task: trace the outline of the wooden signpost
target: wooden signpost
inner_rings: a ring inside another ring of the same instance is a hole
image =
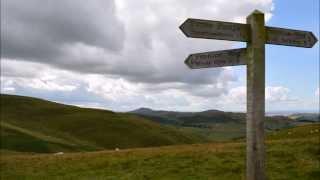
[[[279,28],[265,26],[264,15],[261,11],[256,10],[247,17],[247,24],[205,20],[195,19],[188,19],[179,27],[187,37],[196,38],[215,39],[247,42],[247,48],[202,53],[192,54],[185,60],[185,64],[193,69],[241,65],[247,65],[247,120],[246,125],[247,157],[246,166],[247,180],[266,180],[265,169],[265,158],[264,135],[265,101],[265,44],[272,44],[310,48],[318,41],[312,32]]]

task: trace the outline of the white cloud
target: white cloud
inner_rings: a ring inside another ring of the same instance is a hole
[[[320,90],[318,87],[315,92],[315,96],[319,98],[319,94]]]
[[[107,108],[105,107],[99,103],[94,102],[90,102],[88,103],[81,103],[83,104],[79,103],[74,103],[70,104],[72,105],[84,108],[90,108],[99,109],[103,109]]]
[[[145,83],[136,83],[117,76],[93,74],[80,74],[48,66],[44,64],[33,62],[1,59],[1,82],[2,86],[1,91],[4,93],[15,92],[22,95],[27,87],[32,91],[36,92],[40,91],[39,96],[50,94],[54,94],[57,92],[70,92],[80,89],[85,90],[81,94],[89,93],[89,94],[100,97],[102,102],[106,102],[106,104],[99,102],[83,102],[80,100],[70,104],[82,105],[90,107],[104,107],[109,109],[125,111],[134,109],[142,106],[160,109],[193,110],[200,110],[205,108],[207,102],[205,99],[208,97],[217,97],[226,92],[230,82],[236,81],[235,76],[230,68],[226,68],[223,72],[217,74],[217,79],[211,84],[192,84],[171,82],[155,84]],[[59,103],[64,101],[59,98]],[[31,93],[33,96],[38,94]],[[80,95],[79,99],[84,98]]]
[[[273,87],[266,87],[266,88],[265,92],[266,100],[271,103],[276,103],[280,102],[296,100],[293,98],[289,98],[289,96],[290,90],[288,88],[280,86],[275,86]]]
[[[236,87],[229,90],[227,94],[224,95],[221,101],[221,103],[234,104],[241,105],[239,106],[244,106],[246,102],[246,87],[242,86],[238,86],[240,87]],[[243,110],[243,107],[242,108]]]
[[[12,80],[4,79],[6,78],[1,77],[1,82],[0,80],[1,88],[1,93],[11,93],[15,92],[14,83]]]
[[[51,94],[58,92],[73,92],[78,91],[72,102],[68,101],[55,96],[59,102],[63,102],[84,107],[89,107],[104,108],[119,111],[126,111],[141,107],[150,107],[156,109],[176,110],[185,111],[199,111],[207,109],[217,109],[233,111],[245,111],[246,107],[246,86],[230,87],[233,85],[231,79],[235,76],[230,68],[226,68],[219,76],[214,84],[198,84],[200,85],[181,83],[162,83],[158,84],[140,83],[132,82],[122,78],[106,75],[81,75],[77,73],[62,70],[38,63],[9,61],[2,59],[2,71],[5,76],[1,76],[1,93],[14,93],[23,94],[22,88],[29,88],[35,92],[42,90],[42,95]],[[267,107],[289,107],[294,108],[305,107],[310,107],[311,105],[291,96],[288,88],[281,86],[268,86],[266,89],[266,103]],[[21,77],[19,73],[28,74],[30,70],[36,72],[25,77]],[[17,75],[13,72],[19,72]]]
[[[103,97],[108,100],[117,101],[121,101],[121,99],[126,99],[134,97],[139,95],[140,91],[139,85],[137,83],[136,85],[125,80],[120,78],[112,78],[99,75],[89,75],[85,77],[84,78],[84,82],[89,86],[86,88],[88,92],[91,92]]]
[[[294,104],[299,105],[299,99],[290,95],[290,91],[288,88],[281,86],[267,86],[265,90],[265,96],[266,104],[268,107],[281,105],[285,106],[289,104]],[[219,102],[221,104],[224,106],[231,107],[234,109],[245,110],[246,108],[246,97],[247,91],[245,86],[241,86],[233,88],[232,88],[224,95],[222,97]]]
[[[73,85],[67,85],[59,84],[55,82],[52,80],[37,79],[33,79],[28,86],[35,89],[49,90],[52,91],[73,91],[77,87]]]
[[[71,78],[75,75],[70,72],[49,67],[49,66],[37,63],[30,62],[24,61],[17,61],[13,60],[1,59],[1,84],[3,85],[2,90],[5,92],[9,90],[14,91],[16,88],[16,86],[33,88],[34,89],[38,89],[52,91],[74,91],[77,87],[77,83]]]

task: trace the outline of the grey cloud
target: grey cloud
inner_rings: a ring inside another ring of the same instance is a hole
[[[38,61],[48,63],[47,61],[55,61],[58,56],[65,56],[63,49],[64,45],[71,45],[75,43],[81,43],[102,48],[113,51],[118,51],[122,49],[125,35],[123,24],[117,18],[115,14],[115,6],[113,1],[103,1],[93,0],[89,1],[69,0],[62,1],[42,0],[30,0],[26,1],[18,0],[5,0],[1,2],[1,30],[2,56],[6,58],[18,59],[18,58]]]
[[[93,0],[89,1],[79,0],[56,1],[52,0],[31,0],[27,1],[17,0],[3,0],[1,6],[1,18],[2,56],[10,60],[14,59],[18,60],[35,61],[63,69],[86,74],[97,74],[122,78],[135,83],[157,84],[166,83],[180,83],[200,85],[214,84],[224,71],[223,69],[197,70],[189,70],[183,63],[184,59],[191,53],[221,49],[231,48],[234,42],[194,39],[186,38],[178,27],[187,17],[227,20],[232,20],[237,17],[244,16],[257,7],[268,10],[272,2],[264,4],[254,3],[250,1],[241,1],[234,3],[213,0],[189,1],[150,1],[146,0],[132,1]],[[225,81],[236,81],[232,77]]]

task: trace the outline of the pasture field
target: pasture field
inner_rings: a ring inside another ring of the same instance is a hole
[[[245,179],[245,142],[237,140],[228,142],[186,145],[178,145],[147,148],[136,148],[117,151],[113,150],[90,152],[66,153],[61,155],[28,153],[18,153],[2,151],[0,167],[1,171],[1,179],[31,179],[95,179],[118,180],[172,180],[230,180]],[[320,124],[312,124],[278,131],[268,135],[266,144],[267,150],[267,175],[270,180],[316,180],[320,179],[320,138]]]

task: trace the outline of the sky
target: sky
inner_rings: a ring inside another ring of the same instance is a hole
[[[1,0],[1,93],[36,97],[52,101],[84,107],[101,108],[116,111],[128,111],[142,107],[165,110],[184,111],[199,111],[213,109],[228,111],[246,111],[246,67],[244,66],[190,70],[184,63],[185,58],[192,53],[245,47],[245,43],[217,40],[197,39],[187,38],[178,27],[188,18],[194,18],[245,23],[246,16],[256,9],[265,13],[266,25],[270,26],[311,31],[319,38],[319,0],[306,1],[294,0],[201,0],[197,1],[187,0],[139,0],[135,1],[125,0],[67,0],[63,1],[45,0]],[[313,112],[319,111],[319,42],[312,49],[272,45],[266,45],[266,111],[290,111]]]

